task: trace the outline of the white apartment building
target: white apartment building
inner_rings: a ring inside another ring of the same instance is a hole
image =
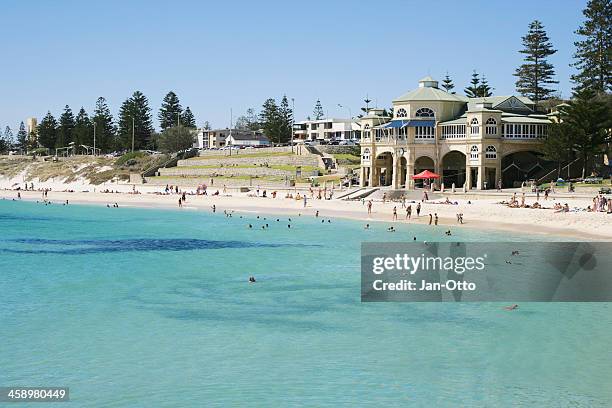
[[[361,135],[360,126],[358,122],[351,119],[328,118],[319,120],[309,120],[296,122],[294,126],[294,140],[346,140],[359,140]]]

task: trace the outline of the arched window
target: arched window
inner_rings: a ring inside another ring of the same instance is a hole
[[[415,112],[415,116],[418,117],[428,117],[433,118],[435,115],[434,111],[429,108],[420,108]]]
[[[370,139],[371,135],[370,129],[370,125],[369,124],[365,124],[364,129],[363,135],[364,139]]]
[[[364,149],[362,156],[362,160],[365,161],[369,161],[370,159],[370,151],[367,147],[366,149]]]
[[[495,159],[497,158],[497,154],[496,149],[494,146],[490,145],[486,147],[485,154],[485,158],[488,159]]]
[[[470,122],[470,132],[472,135],[476,135],[479,134],[479,123],[477,118],[473,118]]]
[[[497,123],[495,119],[491,117],[486,122],[485,131],[486,135],[496,135],[497,133]]]
[[[407,111],[403,108],[401,108],[397,110],[396,117],[401,118],[407,117]]]
[[[479,146],[473,145],[470,150],[470,159],[475,160],[477,160],[479,156],[479,152],[478,147]]]

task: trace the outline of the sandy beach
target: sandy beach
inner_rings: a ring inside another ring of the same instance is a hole
[[[242,193],[234,190],[218,196],[188,195],[182,211],[210,211],[214,204],[218,211],[228,210],[271,214],[314,215],[318,210],[321,217],[335,217],[359,220],[364,222],[375,221],[393,222],[393,208],[397,206],[398,223],[429,224],[429,214],[439,214],[439,224],[453,228],[471,228],[517,232],[523,234],[539,234],[576,239],[609,240],[612,236],[612,215],[582,211],[578,212],[558,213],[551,209],[510,208],[498,202],[510,200],[512,191],[491,195],[437,194],[434,198],[422,203],[421,217],[416,217],[416,203],[407,201],[407,205],[412,204],[412,218],[406,221],[406,211],[399,202],[382,202],[380,198],[373,201],[372,214],[368,215],[367,206],[360,201],[328,200],[308,199],[305,208],[302,200],[285,198],[287,191],[279,189],[276,198],[272,198],[270,189],[267,198],[253,197],[253,193]],[[178,194],[162,195],[164,188],[160,186],[117,184],[94,186],[85,184],[35,183],[35,191],[19,191],[23,200],[43,200],[42,193],[39,188],[50,188],[47,199],[55,203],[62,203],[67,200],[73,204],[102,205],[117,203],[121,207],[166,208],[178,209]],[[557,202],[563,204],[568,203],[571,208],[585,208],[593,203],[587,195],[570,197],[560,193],[545,201],[540,196],[540,203],[546,207],[551,207]],[[4,180],[0,184],[0,199],[18,199],[14,180]],[[448,198],[457,205],[436,203],[443,198]],[[526,197],[526,204],[535,203],[535,197],[529,193]],[[457,224],[457,213],[463,213],[464,224]],[[102,193],[106,188],[114,193]],[[140,194],[132,194],[134,187]],[[68,189],[75,192],[62,192]],[[209,192],[217,191],[213,187]]]

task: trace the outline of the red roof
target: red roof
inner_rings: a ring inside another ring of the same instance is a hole
[[[440,178],[440,175],[439,175],[428,170],[425,170],[420,173],[413,176],[412,175],[412,179],[435,179]]]

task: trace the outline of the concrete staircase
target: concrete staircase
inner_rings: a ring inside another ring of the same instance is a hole
[[[321,156],[304,151],[296,155],[286,148],[267,148],[265,149],[252,149],[242,150],[238,153],[233,152],[230,157],[229,151],[206,151],[196,157],[177,161],[174,167],[167,166],[159,168],[155,172],[144,175],[147,183],[159,185],[171,184],[176,185],[189,185],[210,184],[211,179],[219,178],[218,182],[212,181],[216,185],[278,185],[288,185],[290,180],[294,180],[296,175],[295,167],[302,166],[302,176],[306,177],[323,170],[323,164]]]

